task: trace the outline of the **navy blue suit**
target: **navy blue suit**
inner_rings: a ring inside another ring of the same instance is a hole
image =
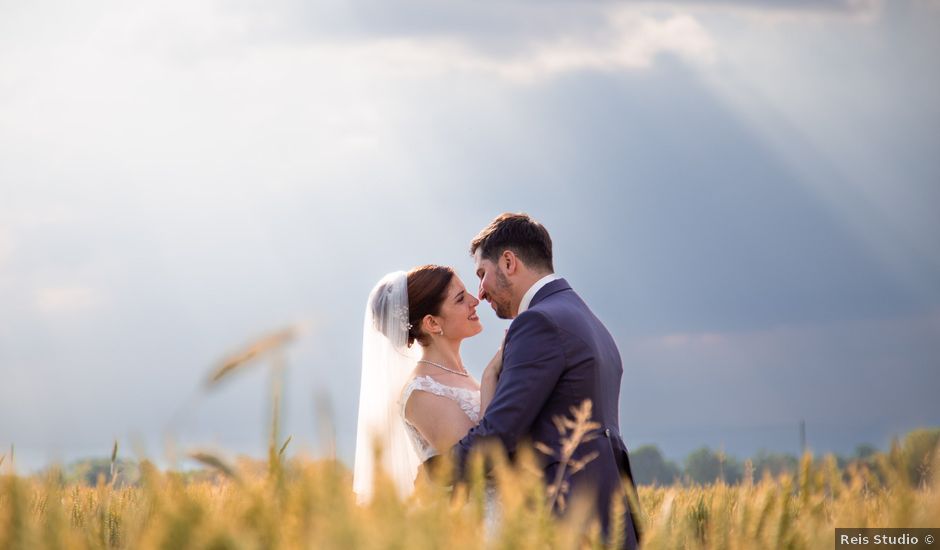
[[[626,503],[625,491],[635,492],[626,447],[620,435],[618,407],[623,366],[618,349],[609,332],[564,279],[558,279],[547,284],[535,294],[529,307],[512,322],[505,339],[502,369],[493,399],[480,422],[451,451],[461,470],[474,443],[486,438],[498,438],[511,456],[521,442],[528,441],[546,444],[560,455],[561,438],[553,421],[554,416],[571,416],[570,409],[589,398],[593,404],[593,420],[601,425],[599,437],[580,446],[575,454],[576,459],[593,452],[598,454],[582,471],[568,477],[571,495],[585,490],[594,492],[596,509],[604,533],[608,533],[610,503],[616,495]],[[635,548],[639,530],[627,506],[625,548]],[[544,476],[548,483],[555,479],[559,461],[550,457],[544,463]]]

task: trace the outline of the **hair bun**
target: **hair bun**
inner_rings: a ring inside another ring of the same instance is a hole
[[[410,326],[408,319],[407,275],[403,272],[399,272],[389,275],[382,279],[373,290],[369,302],[369,307],[374,328],[385,336],[397,347],[404,346],[409,338]]]

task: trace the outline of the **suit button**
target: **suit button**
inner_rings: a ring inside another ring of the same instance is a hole
[[[608,428],[606,429],[605,430],[605,435],[609,440],[610,436],[610,429]]]

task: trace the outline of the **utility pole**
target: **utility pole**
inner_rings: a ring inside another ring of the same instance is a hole
[[[805,455],[807,451],[806,434],[806,425],[805,420],[801,419],[799,424],[800,442],[801,455]]]

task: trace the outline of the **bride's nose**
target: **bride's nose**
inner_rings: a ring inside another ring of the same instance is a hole
[[[471,301],[471,307],[476,307],[480,302],[480,300],[475,297],[471,296],[470,295]]]

